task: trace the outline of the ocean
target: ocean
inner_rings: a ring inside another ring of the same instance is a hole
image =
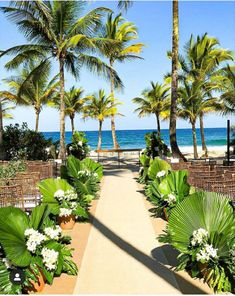
[[[145,148],[145,141],[144,137],[146,133],[154,131],[155,130],[117,130],[117,137],[120,145],[122,149],[135,148]],[[226,138],[227,134],[226,128],[205,128],[205,133],[206,143],[208,147],[218,147],[225,146],[227,142]],[[177,129],[177,139],[179,147],[192,147],[192,134],[191,129]],[[108,149],[113,148],[111,131],[102,131],[102,149]],[[98,131],[86,131],[85,133],[90,145],[91,149],[96,149],[98,136]],[[54,141],[59,140],[59,132],[43,132],[46,138],[52,138]],[[161,133],[164,140],[167,145],[169,145],[169,129],[163,129]],[[71,132],[66,132],[66,144],[70,142],[72,134]],[[201,144],[200,133],[200,129],[197,129],[197,134],[198,146],[202,145]]]

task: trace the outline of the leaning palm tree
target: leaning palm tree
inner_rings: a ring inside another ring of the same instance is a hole
[[[35,131],[38,132],[39,126],[39,120],[40,114],[44,105],[54,98],[57,94],[59,86],[58,75],[55,76],[51,79],[49,79],[50,73],[50,63],[47,61],[40,62],[42,61],[35,62],[31,61],[24,65],[16,75],[10,77],[4,80],[8,85],[11,92],[5,93],[8,98],[15,97],[16,104],[26,106],[33,107],[35,112],[36,118],[35,127]]]
[[[83,13],[88,3],[84,1],[63,1],[55,0],[53,1],[11,1],[9,7],[1,7],[1,9],[9,18],[12,21],[18,25],[19,29],[31,43],[13,47],[1,53],[1,56],[11,54],[15,56],[11,61],[6,64],[7,69],[17,68],[23,61],[37,57],[42,57],[48,60],[54,59],[57,63],[60,77],[60,158],[65,160],[65,106],[64,102],[65,90],[65,70],[69,71],[76,79],[79,76],[80,70],[83,66],[87,67],[91,72],[95,72],[100,74],[107,78],[112,74],[115,84],[121,83],[115,72],[107,65],[100,60],[97,56],[91,55],[91,52],[102,49],[112,41],[106,39],[97,37],[101,27],[103,15],[111,11],[105,7],[97,8],[83,15]]]
[[[75,116],[77,113],[81,113],[83,110],[83,105],[86,99],[83,95],[84,91],[82,88],[77,88],[73,87],[71,87],[69,91],[65,91],[64,104],[65,102],[65,115],[69,117],[70,118],[72,134],[74,133],[75,129],[74,122]],[[49,101],[49,106],[53,107],[60,108],[60,105],[59,94],[55,99],[50,102]]]
[[[115,43],[110,47],[104,48],[103,53],[106,58],[108,58],[111,69],[114,66],[115,62],[123,62],[127,60],[141,58],[137,55],[140,54],[144,45],[141,43],[129,43],[133,40],[137,39],[138,35],[136,26],[131,22],[126,22],[120,13],[115,18],[112,13],[109,14],[106,22],[104,31],[103,38],[110,39],[117,43],[115,47]],[[115,119],[114,114],[111,118],[111,126],[114,148],[118,150],[119,146],[118,141],[116,136]],[[113,78],[113,74],[114,73],[110,72],[111,94],[112,98],[114,103],[114,89],[115,87]]]
[[[113,98],[111,95],[107,96],[104,91],[104,90],[100,89],[98,93],[88,97],[86,104],[84,107],[84,113],[83,118],[85,119],[89,117],[98,120],[99,124],[98,141],[97,149],[100,150],[102,145],[102,126],[105,119],[114,115],[117,115],[117,105],[119,104],[117,101],[113,102]]]
[[[156,116],[158,133],[160,136],[161,130],[160,123],[160,119],[165,119],[169,118],[170,110],[170,95],[169,90],[171,89],[167,85],[151,82],[151,88],[147,89],[142,92],[142,97],[137,97],[132,100],[134,103],[139,105],[139,107],[134,111],[137,112],[139,117],[148,116],[153,114]]]

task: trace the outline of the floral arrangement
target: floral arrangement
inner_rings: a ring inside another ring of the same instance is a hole
[[[197,192],[192,195],[177,205],[171,212],[165,233],[159,237],[160,242],[169,243],[180,252],[178,259],[178,263],[177,270],[185,270],[189,272],[192,277],[203,278],[206,283],[216,292],[235,292],[235,235],[234,237],[235,229],[234,210],[230,203],[230,199],[218,193],[201,192]]]
[[[50,212],[48,206],[44,205],[35,207],[29,216],[21,210],[17,208],[11,207],[0,208],[0,292],[6,294],[23,294],[25,289],[29,289],[32,285],[32,281],[37,282],[40,272],[49,284],[52,284],[54,276],[59,276],[63,272],[73,275],[77,275],[77,266],[72,260],[72,251],[67,244],[71,239],[68,237],[64,237],[61,229],[54,221],[49,218]],[[16,268],[20,268],[24,273],[26,278],[22,285],[16,285],[10,282],[9,277],[10,272]]]

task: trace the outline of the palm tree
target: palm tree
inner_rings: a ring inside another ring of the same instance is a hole
[[[7,93],[5,92],[6,97],[10,98],[14,97],[17,104],[19,105],[32,106],[34,109],[36,117],[35,127],[35,131],[38,132],[39,126],[39,117],[43,107],[46,104],[56,96],[59,87],[58,74],[49,80],[50,70],[50,64],[48,61],[40,62],[41,61],[36,62],[30,61],[24,65],[16,75],[4,80],[10,88],[10,92]]]
[[[133,4],[133,1],[131,0],[122,0],[118,1],[118,8],[121,10],[127,11]]]
[[[160,118],[165,119],[169,118],[170,110],[170,96],[169,92],[170,88],[167,85],[151,82],[151,89],[147,89],[142,92],[143,97],[139,97],[135,98],[132,100],[134,103],[139,105],[139,107],[134,111],[137,112],[139,117],[148,116],[152,114],[156,115],[158,135],[159,134],[160,136],[161,131],[160,122]]]
[[[86,99],[83,95],[84,91],[82,88],[77,88],[73,87],[71,87],[69,91],[65,91],[64,104],[65,102],[65,115],[69,117],[71,122],[71,126],[72,134],[74,133],[75,129],[74,125],[74,121],[76,113],[81,113],[83,110],[83,105]],[[60,105],[59,94],[53,101],[49,102],[49,106],[60,108]]]
[[[125,21],[123,17],[119,13],[115,18],[112,13],[108,15],[103,36],[103,38],[110,39],[117,43],[113,46],[104,48],[103,54],[109,60],[110,68],[113,68],[115,62],[122,62],[133,59],[140,58],[138,55],[142,50],[143,44],[141,43],[136,43],[130,44],[131,41],[137,39],[138,35],[136,26],[131,22]],[[115,121],[115,117],[113,114],[111,117],[111,126],[114,148],[117,149],[120,147],[118,143],[116,135]],[[114,103],[114,87],[115,87],[113,78],[113,74],[114,73],[110,72],[111,94]],[[119,88],[122,86],[120,83]]]
[[[191,82],[184,80],[183,84],[178,90],[179,102],[178,100],[177,113],[178,117],[180,117],[184,119],[188,119],[192,127],[192,133],[194,152],[194,159],[198,158],[197,143],[196,126],[196,122],[198,118],[200,118],[201,114],[205,114],[213,111],[216,112],[223,110],[224,106],[217,98],[213,98],[210,94],[211,90],[209,86],[206,88],[203,82],[195,81]]]
[[[17,68],[23,61],[37,57],[43,57],[47,60],[55,59],[58,63],[60,82],[60,158],[65,160],[65,105],[64,101],[65,93],[65,70],[69,71],[76,79],[79,76],[80,70],[83,66],[87,67],[90,71],[98,73],[109,79],[111,72],[114,79],[114,83],[119,84],[120,80],[114,71],[97,57],[89,54],[103,48],[112,41],[97,37],[102,24],[101,20],[103,15],[111,10],[101,7],[93,10],[83,15],[84,10],[88,2],[82,1],[63,1],[55,0],[53,1],[11,1],[9,7],[2,7],[1,10],[8,16],[10,20],[17,24],[20,30],[26,37],[32,43],[24,45],[16,46],[4,51],[1,55],[12,54],[16,56],[6,64],[7,69]]]
[[[107,96],[104,91],[103,89],[99,90],[98,94],[93,94],[92,96],[88,97],[88,99],[85,106],[84,107],[84,113],[83,117],[85,118],[90,117],[99,121],[98,143],[97,148],[99,150],[101,149],[102,143],[102,127],[104,119],[118,114],[117,111],[117,106],[119,103],[115,101],[114,103],[113,98],[111,95]]]
[[[178,67],[179,45],[179,17],[178,0],[173,0],[172,4],[173,12],[173,19],[172,42],[172,57],[171,88],[171,99],[170,122],[169,127],[170,137],[170,141],[171,149],[173,157],[177,157],[183,159],[185,162],[186,160],[185,158],[179,149],[177,142],[176,131],[177,109],[178,87]]]
[[[185,47],[185,57],[180,56],[179,60],[181,67],[181,71],[180,76],[186,77],[208,84],[218,72],[218,70],[222,63],[229,60],[233,60],[233,55],[231,51],[220,47],[219,41],[215,37],[210,37],[206,34],[201,36],[197,36],[196,41],[192,34],[189,41]],[[205,153],[205,156],[207,156],[207,149],[205,140],[204,129],[204,123],[203,121],[204,115],[203,111],[200,115],[200,129],[201,135],[202,149]],[[218,85],[214,84],[214,90],[218,89]]]

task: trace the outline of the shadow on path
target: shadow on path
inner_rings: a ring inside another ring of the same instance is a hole
[[[134,258],[149,269],[154,273],[159,276],[182,293],[185,294],[207,294],[202,290],[186,280],[179,274],[174,272],[165,266],[163,262],[161,262],[162,254],[160,251],[162,247],[159,247],[151,251],[154,257],[152,258],[136,248],[132,245],[124,240],[119,236],[117,235],[99,220],[91,215],[92,222],[94,227],[99,231],[106,237],[121,249]],[[174,276],[178,284],[180,282],[180,291],[174,280],[171,280]]]

